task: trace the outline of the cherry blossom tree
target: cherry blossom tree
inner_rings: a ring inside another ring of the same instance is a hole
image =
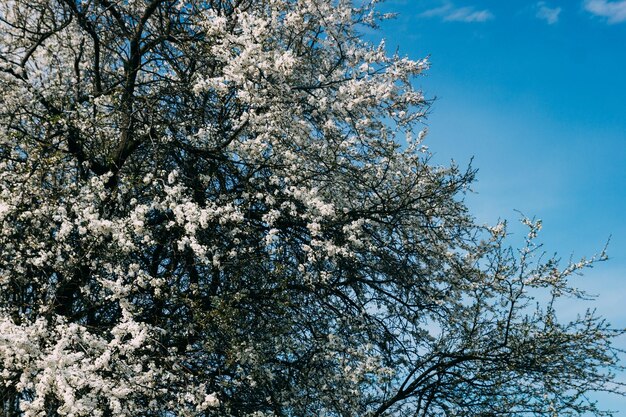
[[[620,332],[589,311],[570,323],[559,321],[554,306],[559,297],[582,297],[567,278],[603,256],[567,265],[543,257],[535,238],[541,223],[529,221],[527,245],[518,251],[505,246],[506,225],[478,226],[462,201],[475,171],[431,164],[421,127],[429,102],[410,82],[428,68],[428,62],[387,54],[385,46],[368,44],[360,34],[381,20],[374,1],[326,0],[9,0],[0,2],[0,402],[2,416],[257,416],[461,416],[602,414],[586,394],[595,391],[621,391],[613,381],[620,353],[611,343]]]

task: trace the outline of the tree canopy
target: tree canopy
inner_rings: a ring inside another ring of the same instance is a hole
[[[569,322],[560,322],[553,305],[561,296],[580,297],[567,278],[596,259],[564,265],[555,258],[544,258],[535,238],[541,224],[530,220],[526,245],[518,250],[507,247],[505,223],[489,227],[476,224],[462,199],[474,177],[474,170],[432,164],[421,125],[430,103],[411,81],[428,68],[428,61],[408,59],[365,41],[362,35],[381,19],[374,1],[326,0],[13,0],[0,2],[0,406],[5,417],[66,416],[248,416],[252,417],[357,416],[529,416],[602,414],[586,394],[593,391],[620,391],[611,374],[621,368],[612,341],[620,333],[590,311]]]

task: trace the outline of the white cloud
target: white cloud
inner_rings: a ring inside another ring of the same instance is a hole
[[[597,16],[602,17],[607,19],[608,23],[618,23],[626,21],[626,0],[613,1],[603,0],[585,0],[584,5],[585,10]]]
[[[451,2],[447,1],[442,6],[430,9],[420,14],[421,17],[440,17],[443,21],[454,22],[484,22],[493,19],[494,15],[487,9],[482,10],[478,10],[474,7],[469,6],[467,7],[457,7]]]
[[[547,23],[551,25],[556,23],[559,21],[559,17],[562,10],[560,7],[551,8],[544,2],[542,1],[537,3],[537,10],[536,17],[547,22]]]

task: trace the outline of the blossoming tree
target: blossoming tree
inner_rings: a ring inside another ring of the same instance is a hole
[[[429,103],[410,81],[427,68],[427,61],[387,55],[384,46],[365,43],[359,33],[380,19],[373,2],[342,0],[12,0],[0,2],[0,402],[2,416],[412,416],[572,415],[598,411],[585,394],[599,390],[615,391],[610,371],[620,368],[611,341],[617,333],[590,312],[566,324],[558,320],[552,302],[562,296],[578,296],[566,278],[589,262],[562,266],[555,259],[541,260],[533,238],[540,225],[531,222],[526,248],[516,251],[504,247],[505,227],[476,226],[461,199],[475,172],[431,165],[419,127]],[[535,306],[531,293],[545,292],[552,301]]]

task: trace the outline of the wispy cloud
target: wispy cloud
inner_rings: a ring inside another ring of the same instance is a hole
[[[440,18],[444,21],[453,22],[484,22],[494,18],[492,12],[486,9],[481,10],[471,6],[463,7],[457,7],[452,2],[446,1],[442,6],[427,10],[419,15],[422,17],[434,18],[435,17]]]
[[[560,14],[562,10],[560,7],[553,7],[555,8],[549,7],[545,2],[541,1],[536,4],[537,10],[536,17],[547,22],[547,23],[551,25],[557,23],[559,20]]]
[[[597,16],[602,17],[607,19],[608,23],[614,24],[615,23],[620,23],[626,21],[626,0],[613,1],[603,0],[585,0],[584,5],[585,10]]]

